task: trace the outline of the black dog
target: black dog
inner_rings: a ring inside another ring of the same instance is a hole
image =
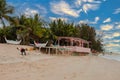
[[[24,48],[19,48],[21,49],[17,48],[21,53],[21,55],[26,55],[26,49]]]

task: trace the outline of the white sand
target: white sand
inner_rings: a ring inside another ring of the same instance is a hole
[[[109,60],[95,56],[57,56],[43,55],[38,52],[35,51],[29,52],[30,53],[26,56],[21,56],[17,50],[16,47],[22,47],[17,45],[12,45],[0,44],[0,80],[120,80],[120,62],[112,60]],[[29,46],[25,46],[23,47],[27,47]]]
[[[0,64],[6,63],[10,63],[25,62],[29,62],[36,61],[42,59],[54,58],[53,57],[53,56],[42,55],[40,51],[26,51],[27,55],[28,56],[23,56],[19,54],[21,54],[19,50],[17,50],[17,46],[19,48],[28,48],[26,49],[34,48],[32,46],[18,45],[3,44],[0,44]]]

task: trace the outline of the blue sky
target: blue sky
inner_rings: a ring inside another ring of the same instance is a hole
[[[106,50],[109,51],[116,52],[120,52],[120,0],[85,0],[7,0],[7,2],[15,7],[15,15],[19,15],[24,13],[27,16],[33,15],[37,13],[38,13],[47,21],[54,20],[60,18],[66,21],[73,22],[74,22],[77,24],[82,23],[86,23],[95,28],[98,34],[103,34],[103,42],[105,45]]]

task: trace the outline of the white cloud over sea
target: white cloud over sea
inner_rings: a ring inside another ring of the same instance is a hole
[[[119,44],[115,44],[111,43],[110,44],[106,44],[106,47],[119,47],[120,45]]]

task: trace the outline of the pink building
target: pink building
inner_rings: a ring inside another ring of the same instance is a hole
[[[91,53],[91,49],[89,48],[90,44],[88,43],[91,43],[86,40],[80,38],[70,37],[58,37],[58,44],[60,47],[64,47],[70,49],[68,50],[72,52],[76,52],[80,53],[78,52],[83,53]]]

